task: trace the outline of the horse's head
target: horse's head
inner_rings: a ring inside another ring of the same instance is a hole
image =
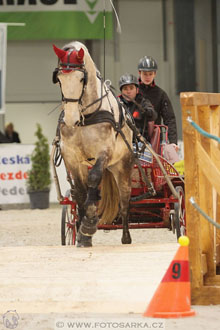
[[[53,45],[54,51],[58,57],[59,61],[58,60],[59,67],[58,67],[55,79],[60,82],[62,92],[62,96],[64,103],[65,117],[65,121],[68,126],[74,126],[77,121],[79,121],[79,111],[73,111],[81,102],[83,95],[87,82],[87,72],[85,68],[85,55],[83,47],[78,50],[74,48],[64,49],[57,48],[55,45]]]

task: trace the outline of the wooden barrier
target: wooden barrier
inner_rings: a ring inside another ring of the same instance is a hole
[[[217,141],[203,136],[188,122],[187,117],[189,117],[204,130],[211,134],[220,137],[220,94],[188,92],[180,94],[182,110],[183,139],[184,143],[185,175],[186,220],[187,234],[190,240],[189,251],[190,264],[192,284],[192,304],[204,305],[215,304],[220,304],[220,229],[218,229],[209,222],[194,208],[189,199],[194,196],[195,201],[208,216],[218,223],[220,223],[220,145]]]

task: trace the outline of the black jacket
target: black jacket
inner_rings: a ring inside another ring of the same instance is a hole
[[[155,124],[160,125],[163,118],[163,124],[167,126],[168,126],[168,138],[170,143],[174,143],[177,144],[177,131],[176,120],[173,108],[168,96],[167,95],[161,88],[154,84],[150,85],[146,85],[142,83],[140,83],[139,88],[139,93],[140,93],[146,98],[150,100],[153,105],[155,110],[157,113],[157,118],[155,122]]]
[[[147,139],[148,139],[148,131],[147,133],[148,126],[148,122],[151,121],[155,121],[157,117],[157,113],[155,112],[154,108],[149,100],[144,97],[139,92],[136,96],[135,101],[137,103],[135,103],[131,101],[127,101],[121,94],[119,97],[120,99],[127,108],[132,115],[134,119],[136,127],[137,127],[142,135]],[[137,106],[140,105],[140,107]],[[143,131],[144,128],[144,133]]]
[[[17,142],[15,143],[20,143],[21,142],[19,136],[19,134],[18,133],[14,131],[12,134],[12,137],[10,136],[6,133],[5,134],[6,138],[8,139],[10,143]]]
[[[0,143],[10,143],[11,142],[0,130]]]

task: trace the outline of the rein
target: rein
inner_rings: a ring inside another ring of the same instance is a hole
[[[107,96],[107,91],[103,96],[103,81],[97,74],[97,79],[98,77],[101,81],[101,97],[97,99],[88,105],[84,107],[81,111],[81,113],[85,112],[89,107],[99,102],[100,101],[101,101],[98,107],[95,111],[95,112],[98,111],[101,107],[102,103],[102,99]]]
[[[80,111],[80,121],[77,123],[75,123],[79,126],[80,126],[90,125],[91,121],[93,124],[100,122],[97,118],[100,117],[100,109],[102,105],[102,101],[104,97],[108,96],[108,92],[106,92],[103,96],[103,80],[98,76],[97,76],[101,81],[101,97],[97,99],[82,109]],[[91,106],[99,102],[100,101],[98,108],[92,113],[87,115],[82,114]],[[114,120],[114,115],[113,118]],[[107,112],[106,110],[105,112]],[[89,121],[88,119],[89,117]]]

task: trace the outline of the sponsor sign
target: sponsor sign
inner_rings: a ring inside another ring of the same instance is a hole
[[[25,27],[21,30],[10,27],[8,29],[8,40],[41,40],[50,39],[48,40],[68,39],[72,40],[77,39],[102,39],[104,34],[103,27],[104,23],[103,14],[105,8],[105,14],[106,28],[105,33],[107,39],[111,39],[113,27],[112,18],[112,11],[110,1],[100,0],[0,0],[0,22],[8,22],[25,23]]]
[[[27,172],[30,168],[30,155],[33,150],[34,146],[32,145],[21,146],[19,145],[10,145],[0,145],[0,200],[0,204],[17,203],[29,203],[29,198],[27,194],[27,189],[25,183],[28,176]]]
[[[9,144],[0,144],[0,205],[5,204],[24,204],[29,203],[29,196],[27,193],[27,189],[26,182],[28,175],[28,171],[31,167],[31,161],[30,157],[35,145]],[[70,187],[66,179],[66,172],[63,163],[58,169],[58,175],[61,187],[61,191],[64,196],[66,191]],[[57,202],[57,196],[54,181],[51,186],[50,195],[50,202]]]

